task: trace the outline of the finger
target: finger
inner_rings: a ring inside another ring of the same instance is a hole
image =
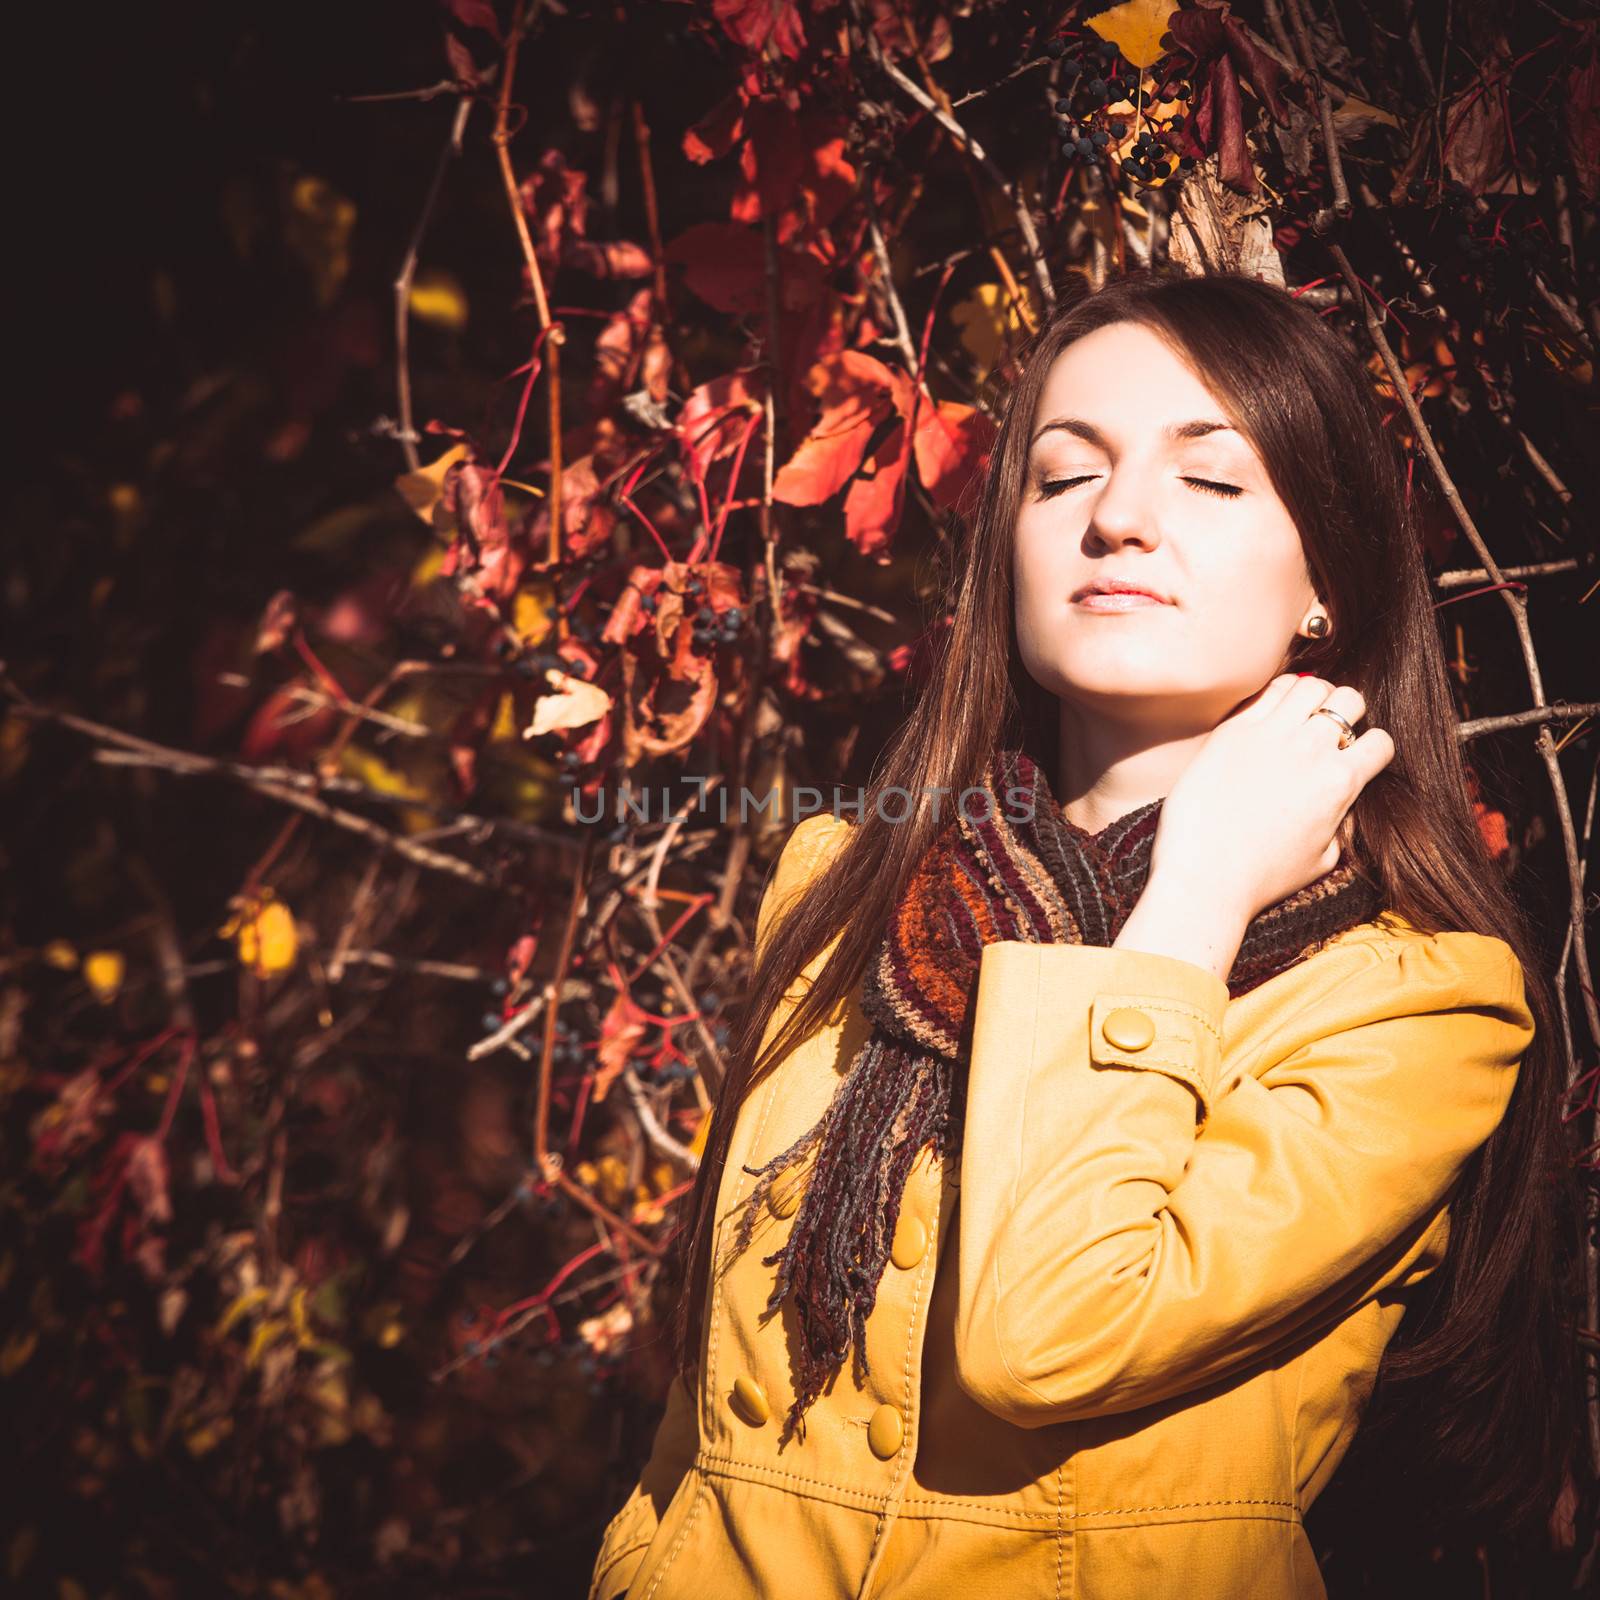
[[[1360,690],[1353,685],[1341,684],[1335,686],[1322,704],[1342,716],[1353,725],[1367,713],[1367,702]]]
[[[1253,694],[1242,701],[1235,708],[1232,715],[1242,719],[1250,719],[1270,714],[1281,702],[1290,689],[1298,680],[1295,673],[1283,673],[1271,679]]]
[[[1353,767],[1362,787],[1393,760],[1395,753],[1394,741],[1385,729],[1375,727],[1364,730],[1342,754]]]

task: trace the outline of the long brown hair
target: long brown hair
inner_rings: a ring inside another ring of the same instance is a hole
[[[1371,1468],[1395,1471],[1414,1524],[1422,1484],[1435,1528],[1537,1540],[1577,1448],[1578,1367],[1567,1330],[1577,1188],[1559,1113],[1565,1075],[1554,996],[1534,938],[1475,820],[1413,503],[1396,440],[1385,428],[1369,376],[1343,339],[1289,292],[1247,277],[1142,269],[1061,307],[1019,353],[1020,377],[1001,398],[999,433],[977,495],[964,562],[949,578],[944,604],[953,620],[924,692],[876,765],[860,815],[833,859],[769,932],[756,964],[677,1247],[677,1280],[684,1285],[672,1322],[677,1366],[688,1375],[699,1362],[717,1196],[738,1109],[755,1084],[855,991],[894,902],[942,823],[926,805],[897,825],[877,815],[876,795],[896,785],[914,795],[975,785],[999,733],[1053,775],[1058,769],[1058,702],[1022,668],[1014,633],[1011,545],[1039,394],[1054,360],[1076,338],[1112,322],[1136,322],[1166,338],[1209,386],[1261,458],[1300,532],[1310,573],[1334,623],[1326,638],[1297,638],[1283,666],[1358,687],[1366,700],[1368,724],[1390,731],[1397,753],[1355,801],[1351,847],[1383,887],[1387,904],[1423,930],[1466,929],[1504,939],[1522,960],[1536,1030],[1503,1120],[1460,1177],[1445,1260],[1424,1283],[1389,1347],[1358,1441],[1384,1433]],[[785,997],[798,974],[837,937],[837,945],[798,1004]],[[761,1036],[781,1005],[791,1006],[763,1053]],[[1399,1476],[1402,1460],[1422,1476]]]

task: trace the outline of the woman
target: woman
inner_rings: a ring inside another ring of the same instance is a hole
[[[1483,1534],[1537,1535],[1560,1485],[1574,1426],[1558,1272],[1566,1182],[1551,1004],[1529,936],[1476,827],[1404,476],[1364,372],[1335,334],[1289,294],[1250,279],[1144,273],[1067,307],[1038,335],[1005,402],[941,661],[858,817],[810,817],[791,834],[759,912],[752,992],[685,1221],[678,1375],[641,1482],[606,1529],[590,1600],[833,1596],[1314,1597],[1327,1591],[1302,1519],[1347,1452],[1382,1365],[1386,1461],[1419,1461],[1411,1496]]]

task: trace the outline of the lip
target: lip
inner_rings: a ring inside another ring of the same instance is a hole
[[[1110,579],[1094,581],[1079,588],[1072,597],[1074,603],[1096,610],[1128,610],[1143,605],[1159,605],[1172,603],[1166,597],[1139,585],[1121,580]]]

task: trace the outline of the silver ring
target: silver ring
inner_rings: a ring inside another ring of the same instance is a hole
[[[1312,714],[1324,715],[1339,724],[1341,731],[1339,749],[1343,750],[1355,741],[1356,736],[1352,725],[1339,713],[1326,706],[1315,708]]]

